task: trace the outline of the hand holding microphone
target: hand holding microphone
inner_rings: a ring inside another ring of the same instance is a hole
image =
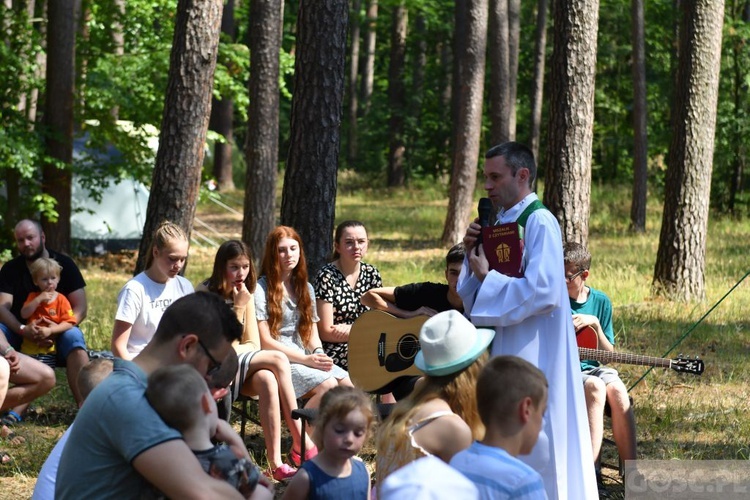
[[[491,225],[489,220],[493,209],[492,201],[488,198],[480,198],[478,205],[478,214],[479,224],[481,228],[488,227]],[[478,255],[479,253],[479,246],[482,242],[482,236],[481,229],[477,238],[475,246],[475,254]]]

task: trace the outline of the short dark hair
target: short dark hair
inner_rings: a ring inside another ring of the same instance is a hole
[[[503,157],[507,166],[509,167],[514,177],[520,168],[525,168],[529,170],[529,187],[532,187],[537,174],[537,166],[533,154],[529,148],[522,144],[510,141],[494,146],[487,151],[485,155],[485,159],[497,157]]]
[[[208,393],[208,388],[204,379],[192,366],[185,364],[177,364],[158,368],[148,378],[148,385],[145,393],[149,402],[165,423],[183,433],[197,423],[201,413],[200,403],[202,395]]]
[[[590,267],[592,258],[591,255],[586,248],[582,244],[575,242],[569,242],[564,245],[564,264],[571,264],[575,265],[578,271],[590,270]]]
[[[477,380],[477,406],[480,417],[486,428],[495,425],[504,428],[512,424],[516,415],[516,406],[526,397],[530,397],[535,406],[539,405],[547,391],[548,383],[543,372],[527,361],[519,357],[510,355],[494,356],[484,366]]]
[[[197,292],[182,297],[171,304],[165,311],[154,334],[153,341],[158,344],[163,344],[178,336],[188,334],[195,334],[208,347],[218,347],[222,338],[230,343],[241,338],[242,332],[242,327],[233,310],[226,305],[223,299],[216,294],[208,292]]]
[[[453,263],[463,263],[465,255],[465,248],[463,243],[459,243],[450,248],[446,256],[446,267]]]

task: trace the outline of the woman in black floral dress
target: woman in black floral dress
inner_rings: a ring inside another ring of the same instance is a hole
[[[319,316],[318,329],[326,354],[331,357],[336,365],[348,370],[348,342],[351,325],[367,308],[360,303],[361,296],[370,289],[383,286],[381,276],[375,267],[362,261],[368,248],[367,231],[360,221],[344,221],[336,227],[332,262],[321,268],[316,277],[314,283],[317,311]]]

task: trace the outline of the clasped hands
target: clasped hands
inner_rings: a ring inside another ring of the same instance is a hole
[[[46,317],[42,317],[31,322],[26,325],[27,337],[39,346],[42,347],[48,347],[54,344],[54,340],[52,337],[53,333],[53,327],[59,324]]]

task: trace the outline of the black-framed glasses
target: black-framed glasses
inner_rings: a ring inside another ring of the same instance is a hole
[[[197,338],[198,343],[201,347],[206,355],[209,359],[213,365],[206,371],[206,376],[209,377],[213,375],[219,371],[222,365],[222,363],[216,360],[205,345],[200,338]]]
[[[571,283],[574,280],[584,272],[584,270],[581,270],[576,273],[572,275],[564,277],[567,283]]]

